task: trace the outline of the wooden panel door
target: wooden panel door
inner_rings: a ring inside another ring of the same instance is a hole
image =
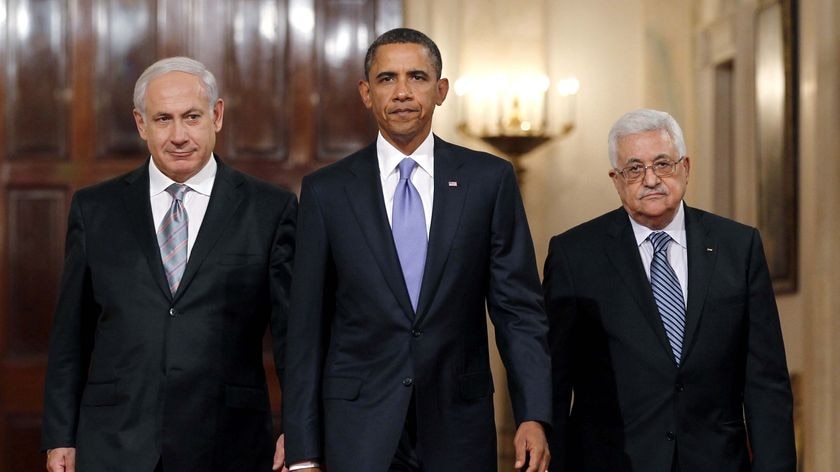
[[[138,137],[131,113],[134,82],[144,68],[160,57],[186,54],[205,63],[216,75],[226,107],[226,120],[215,150],[230,165],[296,191],[303,175],[344,156],[374,139],[376,128],[358,97],[356,85],[362,75],[364,51],[377,34],[402,23],[402,0],[0,0],[0,472],[43,471],[44,457],[39,448],[44,378],[51,322],[63,260],[66,217],[70,199],[76,189],[131,170],[148,158],[145,143]],[[275,412],[280,404],[266,340],[266,357]]]

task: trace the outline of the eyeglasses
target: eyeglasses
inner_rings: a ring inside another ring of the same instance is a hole
[[[622,176],[626,183],[634,183],[642,179],[645,175],[648,168],[650,168],[656,176],[661,178],[668,177],[674,174],[677,164],[684,160],[685,156],[681,156],[676,162],[669,159],[665,159],[659,160],[650,165],[645,165],[638,162],[629,165],[620,170],[615,169],[616,172]]]

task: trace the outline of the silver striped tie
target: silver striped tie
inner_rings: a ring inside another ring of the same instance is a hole
[[[190,188],[183,184],[172,184],[166,190],[173,198],[172,203],[163,220],[157,232],[157,237],[160,248],[162,261],[171,293],[175,294],[177,290],[187,262],[188,222],[188,216],[183,204],[184,195]]]
[[[683,339],[685,328],[685,305],[682,290],[678,279],[672,267],[668,262],[667,255],[668,244],[673,240],[666,232],[655,232],[650,234],[648,238],[654,247],[654,253],[650,268],[651,282],[654,297],[678,367],[680,363]]]

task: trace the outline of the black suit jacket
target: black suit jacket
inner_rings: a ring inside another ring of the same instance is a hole
[[[413,391],[415,395],[418,430],[418,448],[426,471],[496,470],[496,443],[485,305],[495,326],[497,343],[506,366],[516,420],[550,421],[550,363],[546,342],[547,329],[532,243],[512,167],[500,159],[434,139],[434,199],[426,264],[417,312],[413,312],[403,278],[384,204],[375,144],[303,179],[296,259],[289,324],[284,419],[288,463],[319,457],[331,472],[386,471],[397,448]]]
[[[274,446],[261,343],[269,321],[273,332],[277,366],[283,366],[282,355],[297,206],[294,195],[229,168],[219,161],[210,201],[179,288],[174,297],[170,295],[160,257],[150,205],[148,163],[126,175],[76,192],[70,208],[64,271],[52,334],[46,382],[42,448],[77,447],[77,470],[93,472],[110,470],[151,472],[161,456],[168,470],[187,471],[270,470]]]
[[[685,212],[688,252],[688,297],[684,343],[680,367],[676,366],[642,263],[628,215],[620,208],[552,238],[545,267],[544,289],[551,328],[556,429],[551,439],[553,471],[668,472],[677,453],[681,472],[795,471],[795,458],[792,421],[792,399],[777,308],[760,237],[756,229],[686,206]],[[748,440],[754,457],[750,466]],[[572,391],[575,399],[569,414]]]

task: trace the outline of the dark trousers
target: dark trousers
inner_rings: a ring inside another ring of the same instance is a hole
[[[417,449],[417,424],[414,394],[412,396],[405,421],[404,426],[389,472],[423,472],[422,462]]]
[[[154,470],[154,472],[163,472],[162,459],[160,459]]]

